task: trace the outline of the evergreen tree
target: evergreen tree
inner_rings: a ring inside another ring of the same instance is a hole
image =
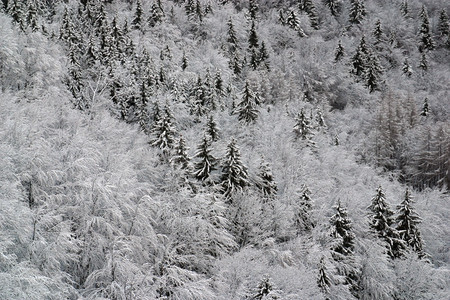
[[[199,0],[196,1],[195,10],[195,15],[200,23],[204,22],[203,21],[203,10],[201,6],[201,4]]]
[[[438,31],[441,36],[448,36],[450,32],[449,19],[445,9],[442,9],[440,14],[438,26]]]
[[[264,41],[263,41],[259,50],[258,60],[258,64],[260,64],[262,63],[264,67],[267,71],[270,71],[270,66],[268,61],[269,57]]]
[[[413,201],[412,200],[410,193],[408,189],[406,189],[405,195],[401,204],[397,206],[396,228],[399,233],[401,239],[406,242],[407,245],[421,257],[423,257],[425,254],[423,250],[423,244],[418,227],[421,222],[421,218],[417,214],[412,206]]]
[[[422,52],[421,59],[418,67],[422,70],[423,75],[428,69],[428,60],[425,52]]]
[[[295,139],[306,140],[310,141],[313,135],[314,135],[312,129],[311,124],[311,120],[307,117],[306,116],[303,109],[301,109],[296,118],[296,122],[293,128],[293,131],[295,135]]]
[[[253,22],[257,21],[256,20],[259,8],[258,5],[258,1],[256,0],[249,0],[249,16],[252,21]]]
[[[375,39],[375,43],[373,44],[377,45],[381,43],[382,42],[382,38],[383,32],[381,27],[381,23],[380,19],[378,19],[375,24],[375,27],[372,33]]]
[[[133,19],[131,23],[134,29],[142,29],[143,23],[143,11],[141,3],[141,1],[139,0],[136,3],[136,9],[134,14]]]
[[[311,26],[314,29],[319,29],[319,20],[317,11],[313,2],[311,1],[313,0],[303,0],[303,5],[304,9],[308,15],[308,16],[310,20]]]
[[[238,75],[242,73],[242,63],[240,59],[238,51],[236,51],[233,56],[230,60],[229,66],[235,75]]]
[[[316,112],[316,116],[315,119],[318,129],[320,130],[321,128],[324,129],[327,127],[325,121],[323,117],[322,111],[319,108]]]
[[[264,197],[272,197],[276,195],[277,191],[278,190],[277,185],[273,177],[272,171],[268,163],[263,160],[262,159],[259,167],[259,171],[257,175],[257,181],[256,185],[261,191]]]
[[[22,1],[18,0],[9,0],[8,4],[7,5],[7,10],[8,14],[12,17],[13,23],[17,24],[21,30],[25,30],[25,21],[26,17],[24,12],[23,3]]]
[[[360,24],[366,14],[366,12],[363,0],[350,0],[351,3],[349,15],[349,22],[352,24]]]
[[[240,151],[236,143],[236,141],[233,137],[230,142],[227,146],[226,153],[222,161],[222,174],[220,180],[221,190],[225,197],[229,197],[234,191],[240,190],[249,185],[248,174],[247,167],[242,163],[241,158]]]
[[[175,137],[177,133],[173,123],[174,118],[170,108],[167,104],[164,108],[164,112],[162,116],[157,121],[155,125],[151,131],[151,137],[150,144],[155,147],[159,148],[162,152],[163,159],[167,159],[171,149],[173,149],[175,142]]]
[[[300,37],[306,37],[306,35],[302,28],[300,26],[300,22],[299,18],[294,10],[290,10],[288,15],[286,19],[286,25],[287,25],[292,29],[296,31]]]
[[[214,81],[214,85],[215,91],[217,95],[221,96],[224,94],[223,81],[220,71],[217,71],[215,75]]]
[[[365,70],[365,83],[371,93],[379,89],[380,83],[380,77],[382,74],[383,70],[381,66],[380,65],[379,60],[377,56],[373,51],[369,51],[368,59],[367,64]]]
[[[407,58],[406,57],[403,63],[402,71],[407,77],[411,77],[412,73],[412,69]]]
[[[216,158],[210,153],[212,152],[211,143],[208,137],[204,135],[201,142],[197,147],[197,151],[195,153],[193,158],[195,161],[193,168],[193,174],[198,180],[205,181],[210,177],[212,171],[216,169]]]
[[[338,62],[343,58],[344,54],[344,49],[341,43],[341,40],[339,40],[338,45],[335,51],[335,55],[334,60],[336,62]]]
[[[273,286],[268,275],[265,275],[261,281],[259,282],[254,294],[251,299],[258,300],[266,299],[265,295],[266,296],[270,294],[269,293],[273,290]]]
[[[353,254],[354,246],[354,242],[355,236],[352,229],[351,222],[348,218],[346,209],[342,207],[339,200],[335,207],[334,205],[335,213],[330,219],[332,233],[331,231],[331,237],[338,239],[338,243],[335,243],[332,250],[342,255],[347,256]]]
[[[248,39],[249,47],[250,51],[252,49],[257,49],[259,48],[258,37],[256,31],[256,26],[254,21],[252,21]]]
[[[36,32],[38,30],[37,19],[37,10],[36,3],[33,1],[29,1],[27,9],[27,18],[26,16],[27,25],[31,28],[33,32]]]
[[[340,0],[324,0],[325,4],[330,10],[331,14],[335,17],[337,17],[341,11],[341,4]]]
[[[428,98],[425,98],[423,105],[422,110],[420,114],[422,116],[426,116],[424,117],[428,116],[429,112]]]
[[[331,285],[331,280],[328,274],[327,273],[327,269],[325,263],[325,258],[326,257],[322,256],[319,263],[318,268],[319,274],[317,279],[317,283],[322,292],[326,294],[329,292],[329,288]]]
[[[433,50],[435,47],[435,45],[431,35],[430,28],[429,19],[426,7],[423,5],[420,13],[420,17],[422,21],[419,34],[420,34],[420,38],[419,49],[420,52],[424,52],[428,50]]]
[[[236,113],[238,114],[238,119],[246,123],[252,123],[257,119],[258,115],[258,111],[257,107],[258,101],[257,97],[254,93],[250,88],[248,82],[246,81],[242,97],[242,101],[238,105],[236,109]]]
[[[351,73],[357,76],[361,76],[365,73],[366,69],[369,51],[365,41],[365,37],[363,36],[362,36],[359,44],[353,57],[352,58],[351,62],[352,68]]]
[[[151,6],[151,8],[150,15],[148,20],[150,27],[154,27],[155,26],[162,21],[163,17],[164,17],[164,13],[161,2],[160,0],[156,0],[156,2],[153,2]]]
[[[183,51],[183,54],[181,63],[181,67],[183,71],[187,68],[188,64],[188,62],[185,51]]]
[[[206,133],[210,138],[212,142],[214,142],[218,140],[220,135],[219,134],[219,129],[215,121],[214,120],[212,115],[210,115],[207,122],[206,127]]]
[[[170,160],[170,163],[175,166],[177,166],[183,169],[187,170],[189,169],[190,159],[187,153],[189,149],[186,145],[185,139],[184,139],[182,135],[181,134],[177,142],[174,147],[173,151],[174,153]]]
[[[307,186],[303,185],[301,190],[300,195],[296,203],[294,203],[294,223],[295,229],[298,235],[305,231],[309,232],[314,226],[311,215],[312,207],[312,200],[310,196],[310,192]]]
[[[400,7],[400,10],[402,14],[405,18],[408,17],[409,13],[408,1],[407,0],[403,0]]]
[[[229,48],[230,54],[234,54],[237,49],[239,48],[238,45],[238,41],[236,33],[231,17],[230,17],[227,23],[228,30],[227,31],[227,41],[229,45]]]
[[[372,230],[376,233],[378,237],[382,239],[387,243],[387,247],[388,253],[391,258],[397,258],[402,256],[402,252],[404,248],[403,242],[400,240],[399,235],[395,228],[393,227],[394,221],[393,217],[394,213],[390,209],[386,201],[385,194],[381,187],[378,187],[376,196],[371,199],[371,204],[368,208],[370,211],[370,226]]]

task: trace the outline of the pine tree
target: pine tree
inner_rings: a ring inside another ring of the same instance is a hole
[[[272,197],[276,195],[277,191],[278,190],[277,185],[273,177],[272,171],[268,163],[263,160],[262,159],[259,167],[259,171],[257,175],[257,182],[256,184],[258,188],[263,193],[261,194],[265,197]]]
[[[174,147],[173,151],[174,153],[170,160],[170,163],[175,166],[177,166],[183,169],[187,170],[189,169],[190,159],[187,153],[189,149],[186,145],[185,139],[184,139],[182,135],[181,134],[177,142]]]
[[[380,83],[380,77],[382,74],[383,70],[380,64],[379,60],[377,56],[373,51],[369,51],[368,59],[366,67],[364,77],[365,75],[365,83],[371,93],[379,89]]]
[[[340,0],[324,0],[325,4],[330,10],[331,14],[335,17],[336,17],[340,14],[342,7],[341,9],[341,4]]]
[[[313,135],[314,135],[312,129],[311,124],[311,120],[307,117],[306,116],[303,109],[301,109],[296,118],[296,122],[293,128],[293,131],[295,135],[295,139],[298,140],[306,140],[310,141]]]
[[[401,204],[397,206],[396,228],[399,233],[401,239],[406,242],[407,245],[421,257],[423,257],[425,254],[423,250],[423,244],[418,227],[421,222],[421,218],[417,214],[412,206],[413,201],[412,200],[410,193],[408,189],[406,189],[405,195]]]
[[[164,108],[164,112],[151,131],[151,137],[150,144],[155,147],[159,148],[162,152],[163,159],[167,159],[169,155],[171,149],[173,149],[175,142],[175,137],[177,133],[173,123],[174,118],[170,108],[167,104]]]
[[[258,300],[266,299],[265,296],[269,295],[269,293],[273,290],[273,286],[268,275],[265,275],[261,281],[259,282],[254,294],[251,299]]]
[[[449,19],[445,9],[442,9],[440,14],[438,26],[438,31],[441,36],[448,36],[450,32]]]
[[[193,158],[195,161],[193,168],[193,174],[198,180],[205,181],[210,177],[212,171],[216,169],[216,158],[211,154],[212,150],[211,146],[211,142],[208,137],[204,135],[201,142],[197,147],[197,151],[195,153]]]
[[[403,242],[400,240],[399,235],[395,228],[393,227],[394,221],[393,217],[394,213],[390,209],[386,202],[386,198],[384,192],[380,186],[377,190],[377,195],[371,199],[371,204],[368,208],[370,211],[370,226],[372,230],[376,233],[378,237],[382,239],[387,243],[387,247],[388,253],[391,258],[397,258],[402,256],[402,252],[404,248]]]
[[[332,250],[342,255],[347,256],[352,254],[354,249],[354,242],[355,236],[352,229],[351,222],[348,218],[346,209],[342,207],[339,200],[336,206],[334,206],[335,213],[330,219],[331,227],[331,237],[339,239],[339,242],[335,244]]]
[[[242,163],[241,158],[240,151],[236,143],[236,141],[233,137],[230,142],[227,146],[226,153],[222,161],[222,174],[220,180],[221,190],[225,197],[229,197],[233,192],[240,190],[249,185],[248,174],[247,167]]]
[[[422,70],[423,75],[428,69],[428,60],[425,52],[422,52],[421,59],[418,67]]]
[[[327,294],[331,285],[331,280],[328,274],[327,273],[327,269],[325,263],[325,258],[326,257],[322,256],[319,263],[318,268],[319,274],[317,279],[317,283],[319,287],[322,291],[323,293]]]
[[[363,36],[362,36],[359,44],[354,55],[351,60],[352,68],[351,73],[357,76],[361,76],[365,73],[366,69],[369,51],[365,41],[365,37]]]
[[[407,58],[406,57],[403,63],[402,71],[407,77],[411,77],[412,73],[412,69]]]
[[[350,0],[351,4],[349,16],[349,22],[352,24],[360,24],[366,14],[366,12],[363,0]]]
[[[372,33],[375,39],[375,43],[373,44],[377,45],[381,43],[382,42],[382,38],[383,32],[381,27],[381,23],[380,19],[377,19],[376,24],[375,22],[375,27]]]
[[[255,121],[257,119],[258,115],[257,104],[258,100],[256,95],[252,92],[249,86],[249,83],[246,81],[242,97],[242,101],[239,103],[237,109],[236,107],[236,112],[238,115],[238,119],[246,123],[251,123]]]
[[[143,11],[141,3],[141,1],[139,0],[136,3],[136,8],[133,19],[131,23],[134,29],[142,29],[143,21]]]
[[[300,195],[297,201],[294,205],[294,226],[296,231],[298,235],[305,231],[307,232],[311,230],[314,226],[312,219],[311,213],[312,209],[312,200],[310,196],[310,192],[307,186],[303,185],[301,190]]]
[[[344,54],[344,49],[341,43],[341,40],[339,40],[338,45],[335,51],[335,55],[334,60],[336,62],[338,62],[343,58]]]
[[[420,17],[422,21],[419,34],[420,34],[420,38],[419,49],[420,52],[424,52],[428,50],[433,50],[435,47],[435,45],[431,35],[430,28],[429,19],[426,7],[423,5],[420,13]]]
[[[210,115],[207,122],[206,127],[206,133],[210,138],[212,142],[214,142],[218,140],[220,135],[219,134],[219,129],[215,121],[214,120],[212,115]]]
[[[423,105],[422,110],[420,114],[422,116],[426,116],[424,117],[428,116],[429,112],[429,109],[428,98],[425,98]]]

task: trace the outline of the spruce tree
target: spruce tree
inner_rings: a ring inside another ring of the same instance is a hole
[[[341,10],[341,4],[340,0],[324,0],[325,4],[330,10],[331,14],[335,17],[337,17],[339,14]]]
[[[220,96],[222,96],[224,93],[223,80],[220,71],[217,71],[214,78],[214,83],[215,93]]]
[[[428,116],[429,112],[429,109],[428,98],[425,98],[422,108],[422,110],[420,114],[422,116],[426,116],[424,117]]]
[[[269,164],[263,160],[261,160],[258,173],[257,176],[257,182],[256,184],[258,188],[261,192],[264,197],[272,197],[276,195],[278,188],[273,176],[272,171]]]
[[[408,17],[409,13],[408,1],[407,0],[403,0],[400,7],[400,10],[403,16],[406,18]]]
[[[188,64],[188,61],[184,50],[183,53],[183,54],[181,62],[181,67],[183,71],[187,68]]]
[[[174,147],[173,152],[174,152],[170,160],[170,163],[175,166],[179,167],[185,170],[188,170],[189,168],[190,159],[187,153],[189,149],[186,145],[185,139],[181,134],[177,142]]]
[[[351,68],[351,73],[357,76],[361,76],[365,73],[366,69],[369,51],[365,41],[365,37],[363,36],[362,36],[359,44],[354,55],[351,60],[352,70]]]
[[[14,24],[17,24],[22,31],[25,30],[25,25],[26,17],[24,12],[23,3],[22,1],[18,0],[9,0],[8,4],[7,5],[7,11],[8,13],[12,18]]]
[[[258,1],[256,0],[249,0],[249,16],[252,21],[252,22],[256,21],[259,8],[258,5]]]
[[[376,24],[375,22],[375,27],[372,33],[375,39],[375,43],[373,44],[377,45],[381,43],[382,42],[382,38],[383,32],[381,27],[381,23],[380,19],[377,19]]]
[[[369,53],[366,67],[364,76],[365,78],[365,84],[369,89],[371,93],[379,89],[381,79],[379,78],[382,74],[383,70],[380,64],[379,60],[377,56],[373,51],[369,51]]]
[[[326,294],[329,292],[329,288],[331,285],[331,280],[328,274],[327,273],[327,269],[325,263],[325,258],[326,257],[322,256],[319,263],[318,268],[319,274],[317,279],[317,283],[322,292]]]
[[[247,167],[242,163],[241,158],[240,151],[238,147],[234,138],[232,138],[230,142],[227,146],[226,152],[224,157],[222,160],[222,174],[220,180],[221,190],[225,197],[229,197],[234,191],[240,190],[249,185],[249,181]]]
[[[230,17],[227,23],[228,30],[227,31],[227,41],[229,45],[229,48],[230,54],[234,54],[238,48],[238,41],[236,33],[231,17]]]
[[[411,77],[412,73],[412,69],[407,58],[406,57],[403,63],[402,70],[402,71],[407,77]]]
[[[211,146],[211,142],[208,137],[204,135],[200,143],[197,147],[197,150],[194,155],[193,160],[194,158],[193,174],[198,180],[205,181],[210,177],[212,171],[216,169],[216,163],[217,161],[215,157],[211,154],[212,150]]]
[[[160,0],[156,0],[156,2],[153,2],[151,6],[150,15],[148,20],[150,27],[154,27],[155,26],[162,21],[163,17],[164,17],[164,13],[161,2]]]
[[[421,223],[421,219],[418,215],[414,210],[412,206],[413,203],[411,195],[407,188],[403,200],[400,205],[397,206],[396,228],[399,233],[401,239],[406,242],[407,245],[421,257],[425,256],[423,249],[423,244],[420,233],[417,226]]]
[[[337,62],[338,62],[343,58],[344,54],[344,49],[341,43],[341,40],[339,40],[338,43],[337,48],[336,46],[334,61]]]
[[[303,0],[303,5],[304,9],[308,15],[310,22],[312,28],[317,30],[318,28],[319,30],[319,20],[317,11],[313,2],[311,1],[313,0]]]
[[[206,133],[210,138],[212,142],[214,142],[218,140],[220,135],[219,134],[219,129],[215,121],[214,120],[212,115],[210,115],[207,122],[206,127]]]
[[[449,19],[445,9],[442,9],[440,13],[439,21],[438,26],[438,31],[441,36],[448,36],[450,32]]]
[[[259,282],[251,299],[258,300],[266,299],[266,296],[273,290],[273,286],[268,275],[265,275],[261,281]]]
[[[173,123],[174,118],[170,108],[167,104],[164,108],[164,111],[162,115],[151,130],[151,137],[150,144],[155,147],[159,148],[162,152],[163,159],[167,159],[170,151],[174,147],[175,141],[175,137],[177,133]]]
[[[143,21],[143,11],[141,3],[141,1],[139,0],[136,3],[136,9],[134,14],[133,19],[131,23],[134,29],[142,29]]]
[[[346,209],[342,207],[340,201],[338,201],[337,205],[333,207],[336,213],[330,218],[331,228],[331,236],[339,240],[339,242],[335,243],[332,250],[340,254],[340,255],[347,256],[353,254],[354,246],[354,242],[355,236],[352,227],[351,222],[348,217]]]
[[[296,122],[293,128],[293,131],[295,135],[295,139],[298,140],[311,140],[311,139],[314,134],[312,130],[311,124],[311,120],[305,115],[303,108],[302,108],[300,112],[298,114],[296,118]]]
[[[349,21],[352,24],[360,24],[366,14],[366,12],[363,0],[350,0],[350,4]]]
[[[257,102],[258,100],[256,95],[251,90],[247,81],[246,81],[241,101],[236,109],[236,113],[238,114],[238,119],[246,123],[252,123],[257,119],[258,115]]]
[[[262,64],[267,71],[270,71],[270,67],[268,59],[269,59],[269,55],[268,55],[266,47],[264,41],[263,41],[259,50],[258,59],[258,64]]]
[[[425,52],[422,52],[421,59],[419,63],[419,66],[418,66],[422,71],[423,75],[428,69],[428,60]]]
[[[420,17],[422,21],[419,34],[420,34],[419,50],[420,52],[424,52],[428,50],[433,50],[435,47],[435,45],[431,35],[429,20],[428,14],[425,5],[423,5],[420,13]]]
[[[314,226],[312,219],[311,213],[312,209],[312,200],[310,196],[310,192],[307,186],[303,185],[298,199],[294,205],[294,226],[298,236],[300,234],[303,232],[309,232]]]
[[[402,252],[404,248],[404,244],[400,239],[398,233],[394,227],[394,214],[391,210],[386,202],[386,198],[384,192],[380,186],[377,190],[377,194],[371,199],[371,204],[368,208],[369,212],[370,210],[369,221],[370,227],[377,236],[385,241],[387,246],[388,253],[391,258],[397,258],[402,256]]]

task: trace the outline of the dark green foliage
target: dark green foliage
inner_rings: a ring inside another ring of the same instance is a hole
[[[418,226],[421,222],[421,218],[417,214],[412,206],[412,199],[409,191],[407,188],[405,195],[401,204],[397,206],[397,213],[396,222],[397,226],[396,228],[399,234],[401,239],[406,242],[407,245],[421,257],[423,257],[425,254],[423,250],[423,244],[419,230]]]
[[[269,56],[264,42],[262,42],[261,45],[260,50],[259,48],[258,63],[259,65],[262,64],[264,68],[268,71],[270,71],[269,58]]]
[[[335,53],[334,61],[337,62],[338,62],[343,58],[344,54],[344,49],[341,43],[341,40],[339,40],[338,45],[336,48]]]
[[[220,179],[221,191],[225,197],[229,197],[235,192],[241,190],[245,187],[249,185],[247,167],[242,163],[240,151],[238,147],[234,138],[232,138],[230,142],[227,146],[226,153],[222,161],[222,174]]]
[[[223,82],[220,71],[217,71],[215,75],[214,82],[214,86],[216,94],[220,96],[224,94]]]
[[[350,4],[349,21],[352,24],[360,24],[364,18],[366,14],[366,12],[363,0],[350,0]]]
[[[403,0],[400,7],[400,10],[402,14],[405,18],[408,17],[409,13],[408,1],[407,0]]]
[[[386,242],[388,253],[391,258],[397,258],[401,257],[404,249],[404,244],[401,240],[397,231],[394,227],[394,214],[391,210],[386,202],[386,198],[384,192],[380,186],[377,190],[377,194],[371,199],[371,204],[368,208],[370,212],[369,219],[370,228],[376,233],[378,237]]]
[[[8,14],[12,17],[13,22],[18,25],[21,30],[25,30],[25,24],[26,18],[23,6],[23,1],[17,0],[9,0],[7,10]]]
[[[246,123],[252,123],[257,119],[258,115],[258,111],[257,107],[258,103],[258,98],[250,88],[248,83],[246,81],[241,101],[236,109],[236,113],[238,114],[238,119]]]
[[[193,158],[195,162],[193,168],[193,174],[198,180],[205,181],[208,179],[212,171],[216,169],[216,159],[211,153],[212,149],[211,146],[211,142],[208,137],[204,135],[201,142],[197,147],[197,151],[195,153]]]
[[[428,50],[432,50],[435,48],[435,44],[432,38],[431,33],[428,14],[425,5],[423,5],[419,16],[420,16],[422,22],[421,25],[419,33],[420,37],[419,46],[419,50],[420,52],[424,52]]]

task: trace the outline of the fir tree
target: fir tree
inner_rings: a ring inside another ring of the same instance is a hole
[[[8,14],[12,17],[13,23],[17,24],[21,30],[25,30],[25,21],[26,17],[23,8],[23,2],[18,0],[9,0],[8,4],[7,5],[7,10]]]
[[[294,213],[294,223],[295,229],[298,235],[305,231],[307,232],[311,230],[314,226],[311,215],[312,207],[312,200],[310,196],[310,192],[307,186],[303,185],[302,189],[301,189],[299,198],[295,204]]]
[[[423,249],[423,244],[418,227],[421,222],[421,218],[417,214],[412,206],[413,201],[412,200],[410,193],[408,189],[406,189],[405,195],[401,204],[397,206],[396,228],[399,233],[401,239],[406,242],[407,245],[421,257],[425,256]]]
[[[170,160],[170,163],[175,166],[177,166],[183,169],[188,170],[189,168],[190,159],[187,153],[189,149],[186,145],[185,139],[184,139],[182,135],[181,134],[177,142],[174,147],[173,151],[174,153]]]
[[[301,109],[296,118],[296,122],[293,128],[293,131],[295,135],[295,139],[298,140],[298,139],[303,140],[311,140],[312,136],[314,135],[312,129],[311,124],[311,120],[307,117],[306,116],[303,109]]]
[[[175,141],[175,137],[177,133],[175,128],[173,124],[173,120],[174,118],[170,108],[167,104],[164,109],[164,113],[159,119],[154,126],[151,131],[151,137],[150,144],[155,147],[159,148],[162,152],[163,159],[167,159],[170,151],[174,147]]]
[[[353,254],[354,246],[354,242],[355,236],[352,229],[351,222],[348,218],[346,209],[342,207],[339,200],[336,206],[334,206],[335,214],[330,218],[331,228],[331,236],[339,240],[339,242],[334,244],[333,251],[345,256]]]
[[[382,42],[382,38],[383,32],[381,27],[381,23],[380,19],[378,19],[375,24],[375,27],[372,33],[375,39],[375,43],[373,44],[377,45],[381,43]]]
[[[269,293],[273,290],[273,286],[268,275],[265,275],[261,281],[259,282],[254,294],[251,299],[258,300],[266,299],[265,296],[269,295]]]
[[[319,274],[317,279],[317,283],[322,292],[326,294],[329,292],[329,288],[331,285],[331,280],[328,274],[327,273],[327,269],[325,263],[325,258],[326,257],[322,256],[319,263],[318,268]]]
[[[330,10],[331,14],[335,17],[337,17],[339,14],[341,10],[341,4],[340,0],[324,0],[325,4]]]
[[[203,12],[200,1],[198,0],[196,1],[195,10],[195,15],[200,23],[204,22],[203,21]]]
[[[402,70],[402,71],[407,77],[411,77],[412,73],[412,69],[407,58],[406,57],[403,63]]]
[[[257,97],[251,90],[247,81],[245,85],[242,97],[242,100],[238,105],[236,112],[238,115],[238,119],[246,123],[251,123],[255,121],[257,119],[258,115],[257,103],[258,101]]]
[[[352,58],[351,62],[352,68],[351,73],[357,76],[361,76],[365,73],[366,69],[369,51],[366,44],[364,35],[362,36],[359,44],[353,57]]]
[[[370,211],[370,226],[373,231],[377,234],[377,236],[385,241],[387,245],[388,254],[389,254],[391,258],[397,258],[402,256],[402,252],[404,248],[403,242],[399,238],[398,232],[396,230],[393,226],[394,222],[393,216],[394,214],[390,209],[386,201],[385,194],[381,187],[378,187],[376,196],[371,199],[371,204],[368,208]]]
[[[206,127],[206,133],[210,138],[213,143],[219,139],[219,129],[215,121],[214,120],[212,115],[210,115],[207,122]]]
[[[425,52],[422,52],[421,59],[418,67],[422,70],[422,73],[425,73],[428,69],[428,60]]]
[[[438,26],[438,31],[441,36],[448,36],[450,32],[449,19],[445,9],[442,9],[440,14]]]
[[[227,23],[228,30],[227,31],[227,41],[229,45],[229,48],[230,54],[236,53],[235,52],[238,48],[238,41],[234,27],[231,17],[230,17]]]
[[[403,0],[400,7],[400,10],[402,14],[405,18],[408,17],[409,13],[409,9],[407,0]]]
[[[240,151],[236,143],[236,141],[233,137],[230,142],[227,146],[226,153],[222,161],[222,174],[220,180],[221,190],[225,197],[229,197],[234,191],[240,190],[249,185],[248,174],[247,167],[242,163],[241,158]]]
[[[316,116],[315,119],[318,129],[320,130],[321,128],[324,129],[327,127],[325,121],[323,117],[323,114],[321,110],[319,108],[316,112]]]
[[[263,160],[262,159],[259,167],[259,171],[257,175],[257,186],[260,190],[261,191],[263,196],[266,197],[272,197],[276,195],[277,191],[278,190],[277,185],[273,177],[272,171],[268,163]]]
[[[264,41],[263,41],[259,50],[258,59],[258,64],[260,64],[262,63],[264,67],[267,71],[270,71],[270,66],[268,61],[269,57]]]
[[[216,169],[216,158],[210,153],[212,152],[211,143],[208,137],[204,135],[201,142],[197,147],[197,151],[195,153],[193,158],[195,161],[193,168],[193,174],[198,180],[205,181],[210,177],[212,171]]]
[[[379,89],[380,83],[380,77],[382,74],[383,70],[381,66],[378,58],[376,54],[372,51],[370,51],[368,57],[367,66],[366,64],[365,72],[364,77],[365,75],[365,83],[371,93]]]
[[[256,32],[256,26],[254,21],[252,21],[250,30],[248,39],[249,47],[250,51],[252,49],[258,49],[259,46],[257,33]]]
[[[428,50],[433,50],[435,47],[435,45],[431,35],[430,28],[429,19],[426,7],[423,5],[420,13],[420,17],[422,21],[419,34],[420,34],[420,38],[419,49],[420,52],[424,52]]]
[[[341,40],[338,41],[338,46],[336,47],[334,61],[337,62],[338,62],[343,58],[344,54],[344,49],[341,43]]]
[[[259,2],[256,0],[249,0],[249,16],[252,21],[252,22],[256,21],[257,16],[259,8],[257,3]]]
[[[183,71],[187,68],[188,64],[188,62],[185,51],[183,51],[183,54],[181,62],[181,67]]]
[[[31,28],[33,32],[36,32],[38,30],[37,19],[37,9],[36,4],[34,1],[30,1],[28,4],[27,12],[27,16],[26,18],[28,26]]]
[[[134,29],[142,29],[143,21],[143,11],[141,3],[141,1],[139,0],[136,3],[136,8],[133,19],[131,23]]]
[[[429,112],[428,98],[425,98],[422,108],[422,110],[420,114],[422,116],[426,116],[424,117],[428,116]]]
[[[319,29],[319,20],[317,11],[313,2],[311,1],[313,0],[303,0],[303,5],[304,9],[308,15],[308,16],[310,20],[311,26],[314,29]]]
[[[160,0],[156,0],[156,2],[153,2],[151,6],[150,16],[149,17],[148,21],[150,26],[153,27],[157,25],[157,24],[161,22],[164,16],[164,13],[161,2]]]
[[[214,86],[216,94],[220,96],[224,94],[223,81],[220,71],[217,71],[214,78]]]
[[[350,0],[351,3],[349,17],[349,22],[352,24],[360,24],[366,14],[365,8],[363,0]]]

